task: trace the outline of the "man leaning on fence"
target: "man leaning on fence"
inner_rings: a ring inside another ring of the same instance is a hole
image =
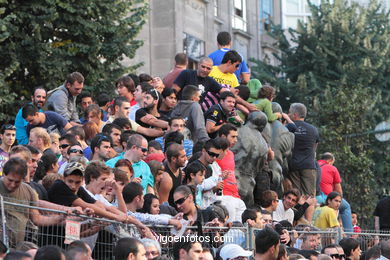
[[[6,234],[9,239],[10,246],[13,247],[19,242],[23,241],[25,237],[26,224],[29,219],[36,225],[41,226],[54,225],[59,223],[64,219],[64,215],[58,215],[44,216],[36,209],[29,208],[25,206],[37,206],[38,200],[38,195],[29,185],[23,182],[24,177],[27,175],[27,165],[25,161],[19,158],[11,158],[4,166],[3,172],[5,176],[0,181],[0,193],[4,198],[4,206],[7,224]],[[16,203],[20,205],[11,205],[7,203]]]

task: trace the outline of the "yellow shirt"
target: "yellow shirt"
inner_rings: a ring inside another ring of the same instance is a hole
[[[224,73],[217,67],[219,66],[213,66],[212,70],[209,75],[211,77],[219,83],[222,87],[227,88],[234,88],[240,85],[238,81],[237,78],[234,73]]]
[[[327,206],[322,206],[324,207],[318,207],[315,211],[313,216],[313,220],[314,226],[319,227],[317,228],[324,229],[331,228],[339,226],[339,223],[337,219],[337,215],[335,210]]]

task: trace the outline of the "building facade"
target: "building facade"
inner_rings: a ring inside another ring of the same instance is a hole
[[[245,59],[252,58],[259,59],[276,66],[277,62],[271,53],[278,51],[273,46],[273,40],[267,33],[271,21],[276,24],[281,24],[283,28],[296,28],[299,19],[306,23],[311,14],[306,0],[149,0],[149,12],[147,20],[138,38],[144,40],[144,45],[137,50],[136,57],[132,60],[125,60],[125,64],[136,64],[141,62],[144,64],[136,72],[141,73],[147,73],[153,76],[163,77],[174,65],[174,57],[176,53],[186,52],[190,59],[189,68],[195,68],[198,60],[217,49],[216,37],[219,31],[228,31],[232,35],[233,43],[232,49],[239,51]],[[366,6],[369,0],[351,0]],[[390,0],[380,0],[383,6],[389,7]],[[320,4],[321,0],[310,0],[315,4]]]
[[[266,59],[273,63],[271,52],[275,51],[272,47],[272,39],[266,33],[271,19],[276,23],[281,23],[280,10],[280,0],[149,0],[149,16],[138,38],[144,40],[144,45],[138,49],[136,57],[130,61],[125,61],[129,64],[143,63],[143,66],[138,69],[137,73],[148,73],[154,76],[163,77],[173,66],[175,53],[186,52],[190,60],[189,68],[194,68],[201,57],[206,56],[218,48],[216,38],[217,34],[222,31],[227,31],[231,33],[233,42],[232,48],[241,53],[244,58]]]

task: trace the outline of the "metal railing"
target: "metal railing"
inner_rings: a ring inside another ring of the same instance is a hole
[[[111,259],[113,247],[118,239],[125,237],[142,237],[135,226],[111,220],[83,215],[69,214],[63,211],[42,208],[26,203],[20,203],[16,201],[10,201],[0,196],[0,238],[4,244],[10,247],[15,247],[19,242],[26,241],[35,242],[38,246],[55,245],[65,249],[67,243],[80,238],[92,247],[94,259]],[[208,247],[216,249],[223,244],[230,243],[240,244],[245,249],[251,250],[255,249],[255,235],[259,230],[247,226],[239,227],[220,227],[207,225],[200,227],[186,227],[182,236],[190,235],[197,236],[197,241]],[[291,246],[299,248],[307,236],[315,234],[320,236],[320,248],[332,243],[337,243],[344,237],[353,237],[361,241],[361,249],[364,251],[376,244],[381,240],[390,238],[390,234],[370,232],[353,233],[345,232],[340,228],[321,231],[289,231],[292,242]],[[160,225],[149,226],[160,245],[164,254],[172,256],[173,244],[180,238],[172,233],[172,226]],[[31,209],[39,211],[41,221],[44,217],[48,222],[33,223],[37,219],[31,216]],[[49,224],[55,220],[59,220],[55,223]]]

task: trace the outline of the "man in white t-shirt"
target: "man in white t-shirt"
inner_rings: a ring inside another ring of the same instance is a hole
[[[287,191],[283,194],[283,200],[280,200],[277,207],[276,211],[273,212],[273,220],[278,221],[286,220],[293,224],[294,216],[294,212],[292,209],[297,203],[300,197],[300,191],[296,189],[292,189]]]

